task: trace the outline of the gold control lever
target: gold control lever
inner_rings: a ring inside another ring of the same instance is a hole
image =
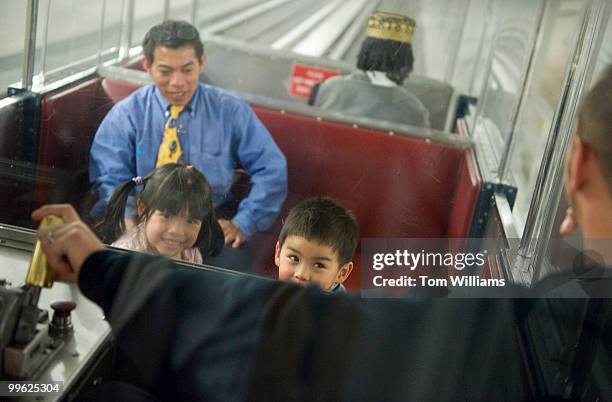
[[[40,288],[45,287],[49,288],[52,287],[54,278],[53,271],[49,269],[45,255],[42,249],[40,240],[37,240],[35,246],[34,252],[29,266],[25,281],[27,285],[29,285]],[[48,215],[43,218],[38,229],[51,229],[64,223],[63,219],[56,215]]]

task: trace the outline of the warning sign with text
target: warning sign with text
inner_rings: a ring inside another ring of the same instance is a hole
[[[295,64],[292,73],[291,77],[290,94],[305,97],[309,97],[314,85],[329,78],[340,74],[340,71],[322,68],[318,68],[302,64]]]

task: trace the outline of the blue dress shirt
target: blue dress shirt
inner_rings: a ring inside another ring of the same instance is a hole
[[[249,173],[251,181],[251,192],[240,204],[237,213],[232,220],[239,226],[248,240],[255,232],[267,229],[273,223],[281,208],[287,193],[287,174],[286,159],[267,130],[244,100],[220,89],[200,83],[188,105],[178,118],[177,131],[183,152],[179,162],[193,165],[206,176],[213,190],[213,204],[217,206],[232,199],[230,189],[238,162]],[[119,184],[136,176],[144,176],[154,170],[167,116],[169,104],[153,84],[139,89],[113,107],[104,119],[97,131],[91,148],[89,172],[93,191],[98,193],[100,200],[92,211],[92,216],[100,216],[114,190]]]

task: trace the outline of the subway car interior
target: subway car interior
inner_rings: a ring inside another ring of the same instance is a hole
[[[73,400],[90,387],[114,376],[114,338],[102,311],[73,285],[58,283],[33,293],[22,286],[34,251],[37,225],[30,215],[33,210],[49,203],[70,203],[88,224],[95,223],[89,212],[97,200],[90,183],[90,149],[99,125],[114,105],[154,81],[143,66],[142,38],[150,27],[167,19],[190,21],[199,31],[207,58],[199,81],[225,90],[245,100],[286,157],[288,192],[280,213],[272,225],[248,239],[251,267],[249,274],[205,264],[190,267],[236,275],[256,275],[277,280],[275,246],[288,211],[307,197],[330,196],[355,213],[361,239],[354,257],[354,270],[344,285],[354,297],[387,299],[373,289],[364,239],[439,239],[451,250],[490,251],[478,276],[528,288],[544,277],[568,268],[572,250],[581,248],[580,232],[564,238],[557,234],[568,204],[563,195],[563,164],[580,102],[605,66],[612,63],[612,2],[605,0],[271,0],[110,0],[81,2],[74,0],[1,0],[0,31],[4,40],[0,47],[0,319],[1,381],[62,382],[62,390],[48,400]],[[548,395],[563,400],[612,400],[612,358],[586,341],[583,317],[591,311],[586,307],[571,309],[542,300],[512,338],[518,344],[521,378],[517,400],[537,400]],[[410,40],[415,64],[402,86],[421,102],[429,118],[425,124],[403,122],[312,104],[323,80],[354,73],[370,15],[377,11],[401,14],[415,22]],[[68,310],[74,329],[71,336],[59,336],[46,327],[67,309],[60,301],[75,302]],[[245,197],[251,191],[249,174],[237,164],[232,191]],[[32,327],[29,337],[20,332],[21,324]],[[483,347],[499,347],[492,338]]]

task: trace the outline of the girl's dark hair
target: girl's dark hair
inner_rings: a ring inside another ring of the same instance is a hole
[[[212,198],[212,190],[205,176],[192,166],[174,163],[168,163],[156,169],[142,179],[142,187],[135,197],[145,209],[137,216],[138,224],[149,219],[156,210],[172,215],[177,215],[182,211],[188,211],[190,217],[203,221],[195,244],[201,249],[203,256],[217,255],[223,246],[223,234],[215,216]],[[103,220],[96,225],[96,230],[105,242],[111,243],[121,236],[126,230],[124,221],[126,204],[141,180],[133,179],[121,184],[116,188],[107,206]]]
[[[358,57],[357,64],[358,69],[366,71],[381,71],[386,73],[387,77],[398,85],[402,85],[404,81],[413,69],[414,60],[411,43],[367,37],[362,44]]]

